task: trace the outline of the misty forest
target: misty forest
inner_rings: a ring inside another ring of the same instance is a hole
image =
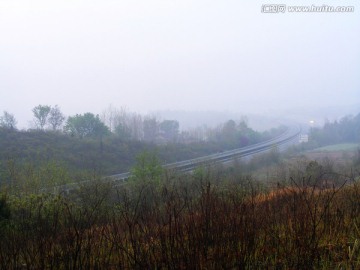
[[[302,0],[283,3],[229,0],[86,0],[0,0],[0,270],[97,269],[202,269],[351,270],[360,269],[360,4],[358,0],[335,0],[320,4]]]

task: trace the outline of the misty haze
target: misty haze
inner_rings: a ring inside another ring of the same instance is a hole
[[[1,64],[0,90],[2,95],[0,107],[16,116],[21,128],[29,128],[31,108],[39,104],[58,104],[67,116],[88,111],[98,114],[110,104],[116,107],[124,107],[145,114],[160,110],[205,111],[231,112],[242,114],[282,115],[294,112],[298,114],[311,110],[320,121],[327,117],[332,120],[347,114],[355,114],[359,106],[360,35],[360,19],[356,9],[357,1],[350,1],[345,4],[355,7],[355,11],[347,13],[291,13],[271,14],[261,12],[262,3],[230,1],[142,1],[24,1],[0,1]],[[307,1],[297,1],[297,5],[314,4]],[[331,107],[333,111],[320,110]]]
[[[289,1],[285,4],[253,1],[177,0],[53,0],[0,0],[0,269],[356,269],[360,268],[359,228],[360,218],[360,21],[358,1],[332,1],[317,3],[307,0]]]

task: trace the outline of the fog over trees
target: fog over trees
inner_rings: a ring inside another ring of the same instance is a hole
[[[0,270],[15,269],[360,269],[360,1],[354,0],[313,3],[303,0],[274,3],[232,0],[117,0],[0,0]]]
[[[15,115],[20,129],[27,127],[28,111],[38,104],[58,104],[66,116],[90,112],[101,116],[102,109],[110,103],[116,107],[127,106],[130,110],[146,115],[158,111],[181,111],[206,113],[210,111],[248,115],[256,114],[278,118],[289,116],[306,121],[314,119],[321,122],[327,117],[332,121],[344,115],[357,113],[354,107],[359,108],[359,80],[360,30],[359,2],[351,0],[345,3],[337,0],[327,5],[354,7],[353,12],[281,12],[276,14],[264,12],[262,3],[255,2],[190,0],[178,1],[144,0],[102,1],[94,0],[89,4],[81,0],[65,1],[26,0],[0,1],[1,70],[0,91],[0,108]],[[162,119],[178,120],[183,129],[186,123],[181,118],[163,115]],[[286,4],[309,5],[305,1]],[[236,118],[228,117],[216,123]],[[193,125],[194,129],[205,121]]]

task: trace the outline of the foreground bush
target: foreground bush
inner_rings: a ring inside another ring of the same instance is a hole
[[[165,171],[162,182],[150,180],[116,187],[106,184],[95,183],[69,195],[44,194],[16,196],[2,196],[0,222],[0,269],[7,269],[234,269],[325,269],[342,268],[355,269],[359,267],[360,185],[348,177],[346,185],[320,189],[315,185],[309,186],[293,179],[289,185],[266,192],[263,187],[248,177],[231,177],[206,170],[199,170],[190,176],[177,176]]]

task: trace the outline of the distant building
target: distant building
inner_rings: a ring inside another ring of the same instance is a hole
[[[299,138],[299,143],[304,143],[308,142],[309,138],[307,137],[310,137],[306,134],[301,134]]]

